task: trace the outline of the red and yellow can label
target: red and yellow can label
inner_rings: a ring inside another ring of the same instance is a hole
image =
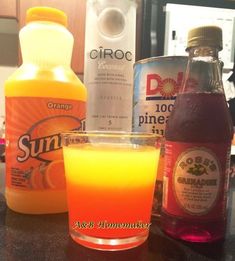
[[[60,133],[65,131],[74,130],[83,130],[85,127],[85,102],[81,101],[64,99],[25,97],[6,97],[6,178],[7,187],[18,189],[26,190],[65,189],[65,179],[63,159],[61,139]]]

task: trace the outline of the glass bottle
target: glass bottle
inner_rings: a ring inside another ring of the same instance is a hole
[[[132,107],[133,85],[133,65],[135,61],[135,44],[136,22],[136,10],[137,6],[135,0],[87,0],[85,44],[84,73],[84,83],[87,88],[88,94],[87,104],[86,125],[86,130],[113,131],[131,131],[132,123]]]
[[[187,49],[189,55],[185,78],[175,103],[174,108],[166,126],[165,162],[162,219],[162,229],[168,234],[175,238],[193,242],[209,242],[224,238],[226,229],[226,211],[228,180],[228,172],[231,142],[233,133],[230,115],[228,109],[223,89],[220,64],[218,57],[218,53],[222,48],[222,31],[219,27],[213,26],[206,26],[193,29],[189,31]]]

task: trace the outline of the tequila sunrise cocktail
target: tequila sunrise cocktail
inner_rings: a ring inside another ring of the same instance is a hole
[[[104,134],[100,133],[96,134],[83,134],[69,133],[63,135],[63,146],[67,188],[69,215],[69,221],[70,233],[73,239],[79,243],[88,247],[107,250],[119,250],[134,247],[144,242],[148,236],[155,180],[156,180],[156,172],[159,156],[159,148],[156,142],[159,137],[151,134]]]

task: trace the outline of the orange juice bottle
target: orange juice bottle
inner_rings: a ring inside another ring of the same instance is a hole
[[[62,154],[60,133],[69,130],[80,130],[84,128],[86,97],[86,91],[85,87],[70,68],[73,44],[73,35],[66,29],[67,17],[62,11],[47,7],[35,7],[27,10],[26,21],[26,26],[20,30],[20,42],[22,51],[23,63],[5,83],[6,109],[6,197],[8,207],[15,211],[22,213],[34,214],[57,213],[67,211],[64,169]]]

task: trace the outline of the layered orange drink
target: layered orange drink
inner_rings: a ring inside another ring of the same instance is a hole
[[[154,143],[151,145],[143,143],[137,144],[130,139],[126,139],[118,142],[114,139],[106,140],[101,142],[91,138],[89,142],[81,143],[73,142],[63,147],[67,187],[69,214],[69,221],[70,233],[73,239],[79,243],[88,247],[100,249],[114,250],[130,248],[138,245],[145,241],[149,233],[151,212],[156,176],[156,172],[159,156],[159,149]]]

